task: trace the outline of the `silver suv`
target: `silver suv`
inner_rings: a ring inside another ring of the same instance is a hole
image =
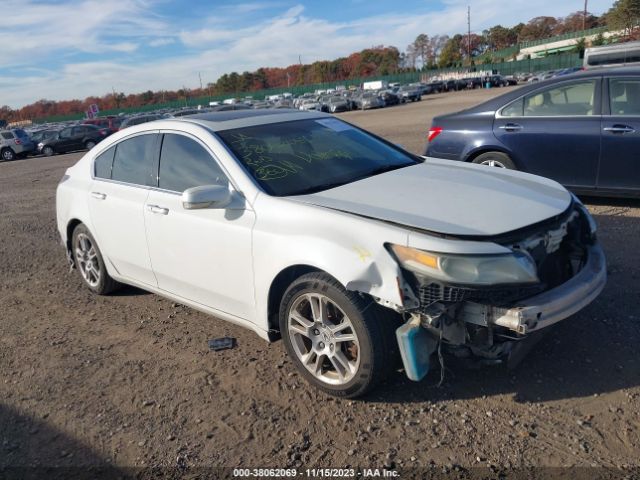
[[[35,150],[35,145],[26,132],[21,129],[15,129],[11,130],[0,130],[0,158],[5,161],[11,161],[18,157],[26,157],[27,155]]]

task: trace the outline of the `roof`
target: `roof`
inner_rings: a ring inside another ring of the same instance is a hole
[[[587,79],[605,76],[636,76],[640,77],[640,67],[611,67],[607,68],[592,68],[565,75],[531,83],[512,90],[502,95],[493,98],[487,101],[465,110],[465,112],[471,113],[496,110],[509,102],[537,89],[554,85],[554,84],[581,78]],[[457,112],[449,115],[456,115],[462,112]]]
[[[315,112],[303,111],[292,109],[248,109],[246,110],[235,110],[205,113],[201,114],[188,115],[175,120],[190,122],[199,124],[213,131],[219,131],[245,127],[258,125],[317,118],[331,117],[330,115],[320,112]]]

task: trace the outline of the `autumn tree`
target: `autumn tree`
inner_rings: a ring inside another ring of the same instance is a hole
[[[531,20],[525,25],[522,28],[518,39],[519,41],[536,40],[553,36],[555,30],[557,26],[558,22],[556,18],[547,16],[539,16]]]
[[[608,27],[612,30],[622,30],[624,37],[631,38],[637,35],[638,26],[640,23],[640,0],[616,0],[611,9],[606,13],[605,20]]]

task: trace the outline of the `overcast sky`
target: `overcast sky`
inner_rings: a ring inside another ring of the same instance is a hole
[[[127,93],[200,86],[199,72],[204,83],[215,81],[222,73],[250,71],[262,66],[285,66],[297,63],[299,56],[304,63],[339,57],[375,45],[393,45],[402,50],[419,34],[454,34],[466,31],[466,9],[471,4],[472,31],[478,32],[497,24],[510,26],[540,15],[563,16],[583,8],[583,0],[405,0],[401,1],[351,0],[234,2],[205,0],[2,0],[2,26],[0,30],[0,104],[16,108],[43,98],[56,100],[102,96],[113,89]],[[595,14],[602,14],[613,4],[612,0],[589,0],[589,10]]]

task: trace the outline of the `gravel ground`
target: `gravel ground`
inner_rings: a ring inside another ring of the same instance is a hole
[[[305,384],[286,357],[281,342],[268,344],[250,332],[132,287],[108,297],[94,297],[82,285],[77,272],[69,273],[55,226],[54,191],[60,177],[82,154],[0,163],[0,478],[5,467],[61,467],[104,466],[108,472],[124,475],[132,467],[159,467],[158,475],[175,476],[201,471],[198,467],[394,467],[409,472],[412,466],[463,475],[494,475],[512,468],[532,468],[526,476],[554,472],[539,467],[589,467],[638,468],[640,455],[640,358],[636,350],[640,336],[640,281],[640,201],[585,199],[599,224],[599,234],[608,256],[610,277],[606,289],[593,304],[549,333],[514,373],[499,367],[468,370],[450,366],[443,386],[437,388],[440,372],[435,368],[422,383],[409,382],[401,373],[364,400],[346,401],[326,397]],[[421,102],[378,111],[348,113],[341,116],[419,153],[432,115],[459,109],[501,92],[493,90],[429,96]],[[226,335],[237,337],[237,348],[217,353],[207,351],[207,339]],[[618,471],[583,469],[584,479],[595,474],[618,475]],[[150,470],[134,471],[139,476],[152,476]]]

